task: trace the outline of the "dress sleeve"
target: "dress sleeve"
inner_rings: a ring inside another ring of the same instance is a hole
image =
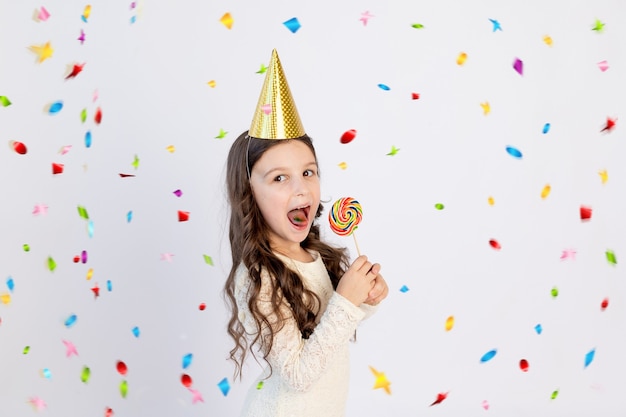
[[[313,332],[307,340],[303,338],[288,303],[284,301],[280,308],[284,318],[282,329],[274,333],[273,345],[267,359],[273,370],[294,390],[303,392],[308,390],[322,375],[340,347],[348,343],[360,322],[366,314],[362,309],[356,306],[338,293],[333,292],[326,308]],[[280,328],[276,314],[273,314],[269,303],[271,283],[267,273],[262,273],[262,286],[258,303],[260,311],[268,315],[269,321],[276,329]],[[246,291],[238,291],[237,301],[240,312],[239,317],[248,333],[254,334],[258,331],[247,306]],[[262,332],[264,336],[269,335],[268,328],[263,328]]]
[[[363,320],[367,319],[377,312],[378,308],[378,305],[374,306],[368,304],[362,303],[359,307],[365,314]]]

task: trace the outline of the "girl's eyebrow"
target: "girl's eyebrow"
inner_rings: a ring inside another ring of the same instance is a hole
[[[280,167],[276,167],[272,168],[266,172],[263,176],[263,178],[265,178],[278,171],[287,171],[288,169],[289,168],[278,166]],[[317,162],[316,164],[315,160],[304,165],[305,168],[309,168],[309,167],[313,166],[317,167]]]

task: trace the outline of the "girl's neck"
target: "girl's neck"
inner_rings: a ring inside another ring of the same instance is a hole
[[[290,250],[282,248],[273,248],[273,251],[279,254],[294,260],[305,263],[311,262],[315,261],[312,255],[302,247],[299,246]]]

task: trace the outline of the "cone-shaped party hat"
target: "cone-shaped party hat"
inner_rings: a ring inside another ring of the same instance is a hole
[[[274,48],[267,72],[248,135],[255,138],[264,139],[291,139],[304,136],[305,132],[294,101],[276,50]]]

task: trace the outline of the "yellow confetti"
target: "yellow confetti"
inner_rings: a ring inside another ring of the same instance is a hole
[[[220,21],[226,28],[231,29],[234,22],[234,21],[230,13],[226,12],[221,18]]]
[[[11,295],[8,293],[3,293],[5,294],[0,294],[0,302],[5,305],[9,305],[11,301]]]
[[[90,268],[87,273],[86,278],[87,280],[91,280],[93,276],[94,271],[93,268]]]
[[[50,42],[46,42],[46,44],[42,45],[33,45],[28,48],[33,52],[38,55],[38,62],[41,63],[47,59],[51,57],[52,57],[54,50],[52,47]]]
[[[553,42],[552,38],[550,36],[546,35],[543,37],[543,41],[546,45],[551,46],[552,46]]]
[[[173,145],[169,145],[166,149],[168,152],[173,153],[175,152],[175,146]]]
[[[467,58],[467,54],[465,52],[461,52],[458,56],[456,61],[457,65],[462,66],[465,62]]]
[[[216,84],[216,81],[215,80],[211,80],[207,83],[211,88],[215,88]]]
[[[90,17],[91,9],[91,5],[87,5],[84,10],[84,11],[83,15],[85,19],[88,19]]]
[[[390,385],[391,383],[387,378],[385,374],[386,373],[380,372],[378,371],[371,366],[369,366],[369,368],[374,375],[376,379],[375,378],[375,383],[373,389],[376,389],[383,388],[387,394],[391,395]]]
[[[454,320],[454,316],[449,316],[446,320],[445,326],[445,330],[448,331],[449,331],[453,328],[455,319]]]
[[[491,207],[492,206],[495,204],[495,200],[494,199],[491,195],[488,199],[488,203]]]
[[[347,165],[348,166],[346,162],[342,162],[337,165],[343,170],[347,169]]]
[[[548,184],[546,184],[543,189],[541,193],[541,198],[543,199],[547,198],[551,191],[551,186]]]
[[[490,112],[490,106],[489,102],[485,102],[480,104],[483,110],[483,113],[485,116],[489,114]]]
[[[601,178],[602,184],[606,184],[606,183],[608,180],[608,173],[606,169],[605,170],[599,171],[598,174],[599,174]]]

